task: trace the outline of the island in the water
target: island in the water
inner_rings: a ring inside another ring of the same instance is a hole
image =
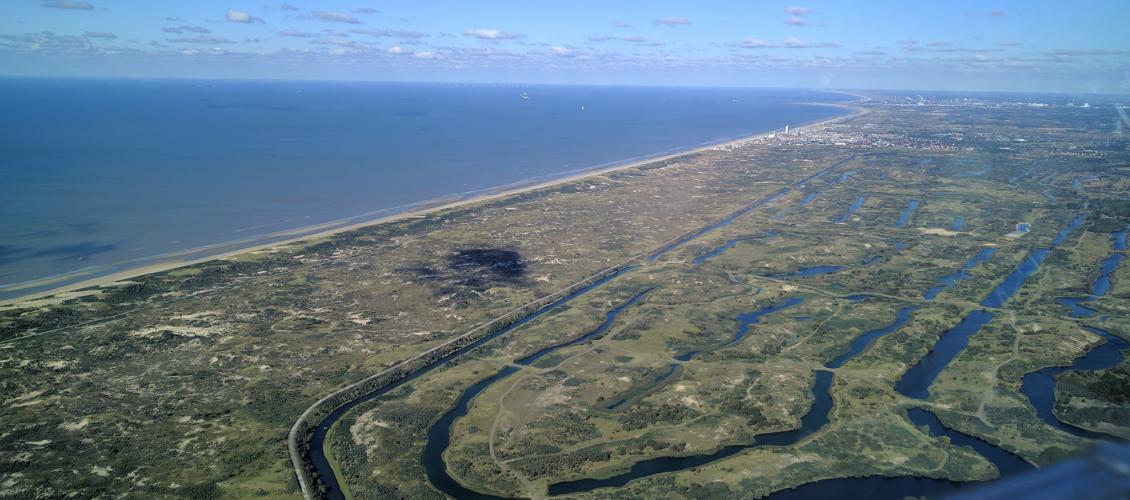
[[[1130,213],[1130,144],[1113,126],[1118,104],[1096,97],[1087,108],[1047,98],[866,93],[838,118],[455,205],[158,272],[10,302],[0,310],[0,375],[3,381],[0,496],[38,497],[503,498],[821,498],[866,491],[871,499],[943,495],[1055,463],[1103,441],[1130,439],[1130,343],[1130,272],[1123,266]]]

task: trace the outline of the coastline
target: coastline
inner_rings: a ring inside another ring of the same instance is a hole
[[[78,281],[0,299],[0,309],[31,307],[42,304],[28,304],[63,294],[84,295],[77,292],[118,282],[145,275],[169,271],[216,260],[228,259],[248,254],[268,251],[306,241],[310,242],[366,227],[420,217],[439,212],[578,181],[587,178],[687,156],[714,149],[729,147],[773,135],[777,131],[768,131],[661,154],[607,164],[568,172],[548,178],[534,178],[469,193],[455,194],[410,205],[376,211],[371,213],[397,212],[356,222],[355,219],[366,218],[366,214],[267,234],[247,240],[230,241],[153,257],[166,260],[123,269],[82,279],[82,271],[12,285],[6,290],[11,293],[44,287],[73,279]],[[804,130],[860,116],[869,111],[856,105],[868,99],[864,95],[841,91],[824,91],[857,97],[856,100],[843,103],[809,103],[815,105],[844,109],[844,114],[796,125],[793,130]],[[239,247],[232,250],[208,252],[227,247]],[[205,254],[198,257],[189,257],[197,254]],[[56,298],[62,300],[73,297]]]

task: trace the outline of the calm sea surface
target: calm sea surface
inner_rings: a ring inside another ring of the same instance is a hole
[[[474,192],[681,149],[830,117],[843,111],[811,103],[843,102],[847,95],[794,90],[361,83],[0,79],[0,288],[0,298],[15,296],[67,282],[26,284],[53,277],[84,278],[180,256],[196,256],[272,240],[272,233],[344,219],[355,221],[393,213],[415,203]]]

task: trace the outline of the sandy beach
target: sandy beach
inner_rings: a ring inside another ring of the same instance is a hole
[[[272,233],[251,239],[229,242],[186,250],[165,256],[162,261],[98,275],[85,279],[80,279],[86,273],[80,272],[12,285],[4,291],[14,292],[39,288],[57,283],[70,282],[50,289],[40,290],[0,300],[0,308],[35,306],[83,295],[79,290],[91,288],[87,293],[97,292],[92,288],[105,286],[137,277],[221,259],[228,259],[252,253],[265,252],[301,242],[312,242],[338,234],[366,227],[429,215],[434,213],[573,182],[595,176],[686,156],[718,148],[730,147],[776,134],[772,131],[751,135],[642,159],[582,170],[545,180],[534,180],[514,183],[485,190],[479,194],[463,197],[457,195],[415,204],[399,212],[358,222],[355,217]],[[791,130],[800,131],[852,118],[867,113],[865,109],[846,103],[815,103],[819,105],[845,109],[847,114],[792,126]],[[836,92],[864,100],[864,96],[848,92]]]

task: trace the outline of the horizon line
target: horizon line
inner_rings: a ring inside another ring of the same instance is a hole
[[[83,80],[175,81],[240,82],[286,82],[319,84],[328,83],[405,84],[430,85],[522,86],[595,87],[712,89],[785,90],[798,90],[834,93],[873,92],[983,93],[988,94],[1043,95],[1068,96],[1072,95],[1130,97],[1130,93],[1051,91],[1038,91],[987,89],[962,89],[958,90],[896,87],[884,88],[860,88],[784,86],[685,84],[582,83],[548,82],[431,80],[395,80],[332,78],[241,77],[212,77],[170,76],[154,77],[123,75],[50,75],[0,74],[0,79]]]

